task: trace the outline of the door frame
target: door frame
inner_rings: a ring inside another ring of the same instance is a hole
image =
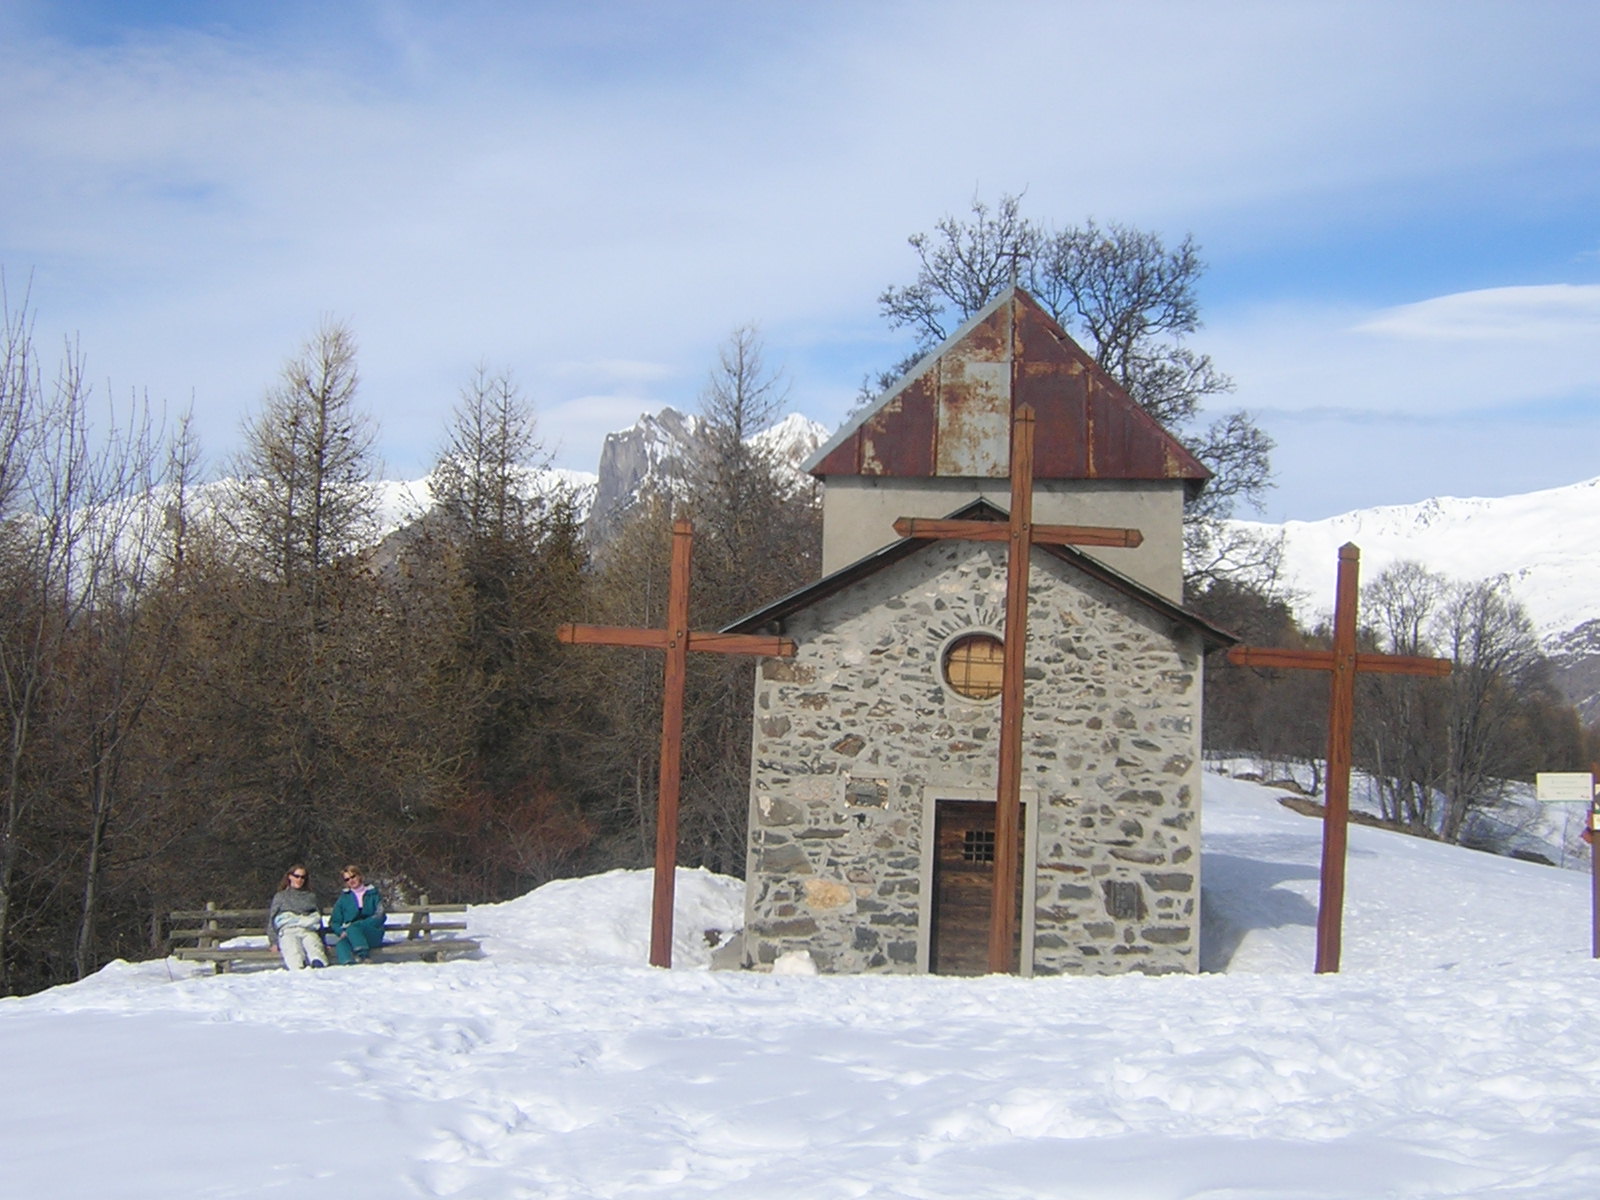
[[[929,974],[935,897],[933,891],[937,805],[940,800],[996,803],[995,789],[932,785],[923,785],[922,794],[921,863],[919,869],[919,891],[917,945],[917,971],[922,974]],[[1023,824],[1022,892],[1019,976],[1030,977],[1033,973],[1037,860],[1038,793],[1035,789],[1022,788],[1021,793]]]

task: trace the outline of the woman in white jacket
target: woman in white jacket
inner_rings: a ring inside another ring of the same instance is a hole
[[[278,950],[287,969],[328,966],[327,954],[322,937],[322,917],[315,894],[309,887],[307,869],[296,863],[285,875],[269,906],[267,932],[270,944]]]

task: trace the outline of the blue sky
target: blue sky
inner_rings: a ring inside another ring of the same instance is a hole
[[[205,450],[219,471],[280,366],[328,316],[349,322],[361,346],[362,400],[377,418],[386,475],[412,478],[427,470],[460,387],[478,362],[513,371],[538,408],[544,435],[562,465],[593,470],[604,434],[666,404],[693,409],[718,346],[736,325],[756,321],[790,384],[791,408],[832,426],[848,411],[863,376],[904,355],[910,339],[880,319],[876,296],[916,272],[906,237],[981,198],[1026,190],[1025,211],[1046,223],[1118,220],[1202,245],[1205,327],[1192,338],[1238,385],[1222,405],[1248,407],[1279,444],[1268,519],[1305,519],[1437,495],[1504,495],[1600,476],[1600,5],[1584,3],[866,3],[88,3],[0,0],[0,258],[13,304],[27,285],[41,340],[77,337],[101,390],[194,409]]]

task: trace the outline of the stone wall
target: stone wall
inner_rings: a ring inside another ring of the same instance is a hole
[[[785,632],[798,643],[796,659],[762,661],[756,689],[745,937],[749,962],[766,965],[790,950],[806,950],[824,972],[911,972],[927,968],[931,868],[925,857],[934,799],[994,795],[999,703],[965,700],[942,682],[941,654],[952,638],[977,630],[1003,633],[1004,548],[955,541],[930,546],[789,617]],[[1194,971],[1198,958],[1201,646],[1196,634],[1044,552],[1035,551],[1032,571],[1023,786],[1028,795],[1033,929],[1023,968],[1040,974]]]

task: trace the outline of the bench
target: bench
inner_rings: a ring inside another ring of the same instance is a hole
[[[214,973],[228,973],[234,964],[281,963],[279,953],[268,944],[231,946],[224,943],[243,937],[266,938],[267,909],[224,909],[209,901],[202,910],[179,910],[168,913],[168,954],[181,960],[212,963]],[[386,908],[385,942],[372,951],[371,962],[420,961],[433,962],[477,952],[479,941],[461,935],[467,927],[464,920],[436,921],[435,914],[465,914],[466,904],[431,904],[424,893],[415,904],[397,904]]]

